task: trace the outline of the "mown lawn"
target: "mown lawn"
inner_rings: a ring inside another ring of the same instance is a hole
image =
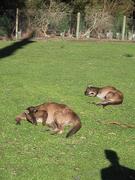
[[[103,123],[114,121],[129,124],[135,124],[135,43],[120,43],[98,42],[42,41],[26,44],[11,54],[4,55],[0,60],[0,143],[0,180],[25,180],[23,179],[31,180],[101,180],[101,170],[108,167],[110,163],[106,158],[104,152],[106,150],[111,150],[116,152],[120,160],[120,164],[131,169],[135,169],[135,128],[123,128],[116,125],[105,124]],[[20,126],[15,125],[15,117],[28,106],[40,104],[49,101],[53,101],[67,104],[77,112],[81,118],[82,124],[81,130],[71,138],[67,139],[65,137],[67,130],[61,135],[50,135],[50,133],[45,131],[43,125],[34,126],[24,120]],[[125,96],[123,104],[118,106],[109,106],[105,109],[89,103],[99,99],[84,96],[84,90],[88,84],[99,86],[111,85],[115,86],[123,92]],[[1,53],[4,47],[10,46],[13,42],[4,42],[0,41]]]

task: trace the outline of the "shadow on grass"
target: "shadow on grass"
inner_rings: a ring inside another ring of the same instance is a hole
[[[119,163],[119,157],[118,157],[116,152],[111,150],[105,150],[105,155],[106,159],[110,161],[110,166],[105,168],[101,170],[101,179],[104,180],[135,180],[135,170],[129,168],[121,165]]]
[[[33,34],[30,34],[29,37],[26,38],[20,41],[16,42],[15,42],[12,44],[8,46],[1,49],[0,50],[0,60],[1,60],[6,57],[14,54],[14,52],[18,50],[19,49],[20,49],[29,44],[35,42],[30,40],[32,38]]]

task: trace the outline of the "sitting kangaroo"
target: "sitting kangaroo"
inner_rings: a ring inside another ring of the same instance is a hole
[[[123,93],[114,87],[110,86],[102,87],[99,88],[99,87],[88,86],[85,91],[85,94],[86,96],[97,97],[101,99],[102,99],[102,101],[94,104],[98,105],[102,105],[103,107],[103,108],[108,105],[115,105],[122,104],[123,100],[124,96],[123,98]]]
[[[39,122],[42,122],[43,125],[46,125],[52,129],[53,133],[59,133],[59,134],[63,133],[65,125],[66,126],[70,126],[72,127],[70,131],[67,133],[66,137],[72,136],[74,134],[81,128],[81,122],[79,116],[72,110],[66,105],[62,104],[54,103],[56,102],[52,102],[50,103],[46,103],[36,106],[32,106],[27,108],[26,110],[16,117],[16,123],[20,125],[20,121],[24,119],[36,125],[38,121]]]

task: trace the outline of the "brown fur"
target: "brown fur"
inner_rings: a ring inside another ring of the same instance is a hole
[[[16,117],[16,123],[20,125],[20,121],[24,119],[24,120],[28,120],[30,122],[36,125],[40,117],[42,120],[42,124],[45,125],[45,124],[51,128],[53,132],[53,133],[57,133],[61,134],[64,130],[65,125],[66,126],[70,126],[72,127],[70,131],[67,133],[66,137],[68,137],[76,133],[81,127],[81,123],[80,119],[77,114],[73,111],[67,106],[63,104],[60,104],[52,102],[53,103],[45,103],[37,106],[33,106],[26,109],[27,110]]]
[[[122,104],[123,100],[124,96],[123,98],[123,93],[114,87],[110,86],[102,87],[101,88],[97,87],[88,86],[85,91],[85,95],[87,96],[91,96],[96,97],[96,96],[100,98],[101,100],[102,98],[102,101],[94,104],[98,105],[102,105],[104,107],[108,105],[115,105]]]

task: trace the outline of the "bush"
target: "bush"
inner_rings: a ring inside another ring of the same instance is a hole
[[[0,18],[0,36],[5,36],[10,37],[11,36],[12,28],[11,29],[12,25],[11,24],[11,20],[8,16],[4,15],[1,17]]]

